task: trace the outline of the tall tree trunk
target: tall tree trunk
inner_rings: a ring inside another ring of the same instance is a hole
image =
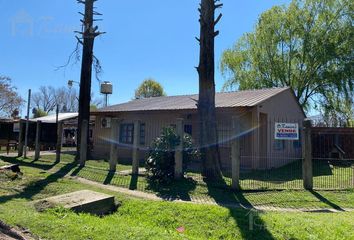
[[[198,39],[200,43],[200,61],[197,69],[199,74],[199,95],[198,108],[200,124],[200,150],[202,155],[203,165],[203,175],[209,178],[217,178],[221,176],[220,161],[220,155],[219,151],[216,119],[215,106],[215,70],[214,47],[214,39],[219,34],[215,30],[215,26],[222,16],[221,13],[215,21],[215,10],[223,5],[221,4],[217,4],[218,0],[201,0],[201,4],[199,9],[200,13],[200,39]]]
[[[89,139],[89,127],[85,129],[83,122],[85,121],[90,122],[90,113],[91,91],[92,70],[94,41],[95,37],[101,34],[100,32],[97,32],[98,27],[93,26],[94,19],[94,15],[99,13],[94,13],[94,4],[95,0],[78,0],[79,3],[83,3],[85,6],[85,11],[84,15],[83,24],[82,40],[78,39],[83,46],[82,59],[81,73],[80,84],[79,107],[78,125],[77,146],[77,157],[79,156],[81,148],[85,148],[88,152],[88,145],[80,146],[81,140],[81,133],[84,128]]]

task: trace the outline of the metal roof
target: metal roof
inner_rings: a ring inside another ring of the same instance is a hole
[[[193,95],[169,96],[140,99],[133,100],[128,102],[99,109],[93,112],[93,113],[125,112],[140,111],[174,110],[184,110],[197,109],[198,94]],[[285,87],[287,88],[276,88],[256,90],[249,90],[233,92],[226,92],[216,93],[216,108],[241,107],[251,107],[255,106],[276,95],[280,93],[290,89],[291,88]]]
[[[56,123],[56,114],[52,115],[51,115],[43,117],[32,119],[30,119],[31,122],[35,122],[40,121],[44,123]],[[58,120],[59,122],[76,118],[78,117],[78,113],[77,112],[75,113],[59,113],[58,116]]]

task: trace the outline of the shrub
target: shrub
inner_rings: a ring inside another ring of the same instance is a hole
[[[168,184],[174,179],[175,153],[176,146],[180,145],[180,138],[172,127],[162,129],[161,136],[157,138],[153,141],[151,151],[150,149],[149,155],[146,161],[146,170],[150,173],[149,177],[151,181],[159,183]],[[199,156],[198,152],[194,146],[193,141],[191,135],[185,134],[183,138],[183,171],[185,171],[188,165],[192,160],[196,160]]]

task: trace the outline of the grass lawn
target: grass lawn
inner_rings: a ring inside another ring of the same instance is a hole
[[[249,225],[250,211],[214,206],[150,201],[132,198],[126,196],[85,185],[63,177],[67,173],[77,170],[76,165],[68,163],[55,165],[46,159],[33,163],[26,162],[20,167],[24,173],[23,178],[12,181],[0,180],[0,219],[11,225],[16,225],[28,229],[34,234],[44,239],[167,239],[354,239],[354,217],[352,213],[291,213],[269,212],[252,215],[254,224]],[[89,189],[115,195],[122,204],[116,213],[102,218],[85,214],[78,214],[59,208],[40,213],[35,211],[32,201],[55,195],[83,189]],[[277,201],[271,191],[264,194],[252,195],[240,194],[249,201],[266,202]],[[284,196],[301,199],[292,192],[287,192]],[[185,231],[179,234],[176,229],[183,226]],[[348,200],[332,196],[338,199],[337,203],[344,202]],[[326,198],[337,194],[332,192]],[[56,171],[55,175],[47,170]],[[0,164],[7,164],[0,160]],[[353,193],[349,193],[351,200]],[[299,190],[298,195],[303,194]]]
[[[294,191],[290,190],[280,191],[265,191],[261,192],[247,191],[241,194],[231,191],[226,188],[221,188],[213,183],[203,182],[187,179],[175,182],[168,186],[160,186],[150,185],[145,176],[136,177],[126,174],[113,174],[108,171],[108,163],[101,161],[88,161],[85,168],[79,168],[73,165],[66,174],[83,178],[101,183],[152,193],[167,199],[181,199],[187,201],[195,201],[203,203],[208,203],[217,202],[221,204],[240,204],[250,206],[265,206],[289,208],[333,208],[337,209],[346,208],[354,208],[354,190],[338,191],[308,191],[300,190]],[[54,162],[55,156],[44,156],[39,161],[33,162],[30,159],[2,158],[8,162],[19,163],[26,166],[39,168],[45,170],[62,168],[70,165],[73,161],[73,156],[69,155],[63,155],[59,164]],[[118,171],[130,169],[130,166],[124,165],[118,165]]]

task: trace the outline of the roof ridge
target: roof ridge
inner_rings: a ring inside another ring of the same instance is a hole
[[[224,91],[216,92],[216,94],[225,94],[243,92],[261,91],[281,89],[285,90],[291,88],[289,87],[275,87],[271,88],[253,89],[238,90],[230,91]],[[193,94],[186,94],[178,95],[164,96],[152,97],[137,99],[133,99],[129,101],[128,102],[131,102],[145,100],[163,98],[181,97],[186,97],[200,95],[197,93]],[[113,104],[115,105],[111,105],[111,106],[120,105],[118,104]],[[128,103],[127,102],[123,102],[126,103]],[[124,103],[119,103],[122,104]]]
[[[182,99],[191,98],[189,99],[194,100],[200,95],[196,94],[186,94],[184,95],[178,95],[166,96],[154,97],[138,99],[132,99],[129,101],[113,105],[103,108],[99,109],[93,112],[110,111],[114,111],[115,108],[120,107],[124,107],[130,104],[133,109],[139,109],[139,105],[143,104],[144,105],[150,105],[150,108],[157,108],[157,106],[152,106],[151,104],[155,105],[162,104],[162,102],[169,104],[168,102],[175,101],[182,101]],[[217,92],[216,95],[223,99],[229,95],[232,97],[236,97],[240,96],[240,97],[246,94],[252,94],[253,102],[256,102],[264,98],[266,99],[272,96],[280,93],[291,88],[287,87],[275,87],[277,88],[272,88],[254,89],[234,91],[224,92]],[[239,99],[240,102],[245,102],[245,99]],[[260,92],[258,97],[254,96],[258,93],[256,92]],[[236,94],[238,95],[231,95]]]

